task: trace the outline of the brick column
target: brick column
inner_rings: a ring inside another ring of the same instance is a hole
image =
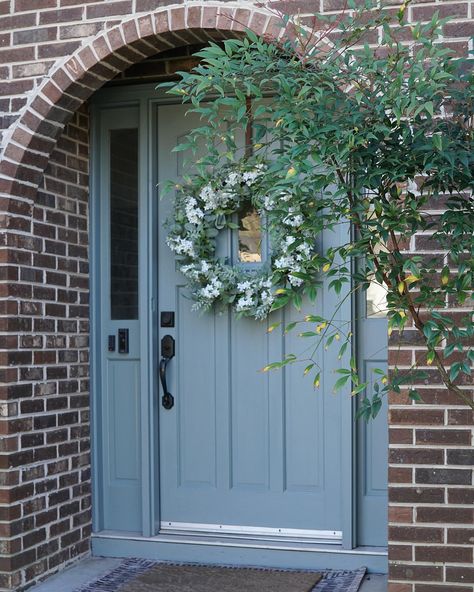
[[[393,333],[390,339],[389,363],[408,368],[416,361],[429,376],[418,388],[424,402],[415,404],[407,400],[407,396],[393,395],[390,402],[389,421],[389,544],[390,578],[389,592],[472,592],[474,588],[474,497],[473,476],[474,458],[473,437],[474,431],[473,412],[454,394],[449,393],[442,383],[438,371],[426,363],[426,356],[420,335],[413,326],[400,335]],[[439,271],[445,265],[446,255],[429,235],[416,235],[406,247],[406,252],[437,259]],[[460,327],[469,310],[456,307],[452,301],[449,311]],[[462,382],[467,394],[473,395],[472,378],[462,374]],[[433,202],[431,206],[433,215],[439,214],[441,206]],[[455,354],[449,358],[450,364],[457,359]]]
[[[9,262],[2,270],[9,283],[3,285],[8,299],[3,301],[2,330],[8,333],[2,345],[1,361],[6,370],[0,392],[5,419],[0,424],[3,468],[0,498],[2,549],[0,589],[16,589],[39,576],[88,552],[91,527],[89,415],[88,203],[88,175],[89,155],[87,110],[81,110],[65,128],[49,161],[34,204],[29,201],[11,201],[11,212],[5,219],[9,232],[0,252]]]

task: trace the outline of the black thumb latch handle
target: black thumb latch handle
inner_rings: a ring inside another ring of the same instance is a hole
[[[160,374],[160,379],[163,391],[162,402],[163,407],[168,410],[174,406],[174,397],[169,393],[167,388],[166,373],[167,366],[171,358],[162,358],[160,362],[159,372]]]
[[[168,410],[174,406],[174,398],[168,390],[167,386],[166,373],[167,367],[174,354],[174,339],[169,335],[165,335],[161,341],[161,351],[162,357],[160,361],[159,370],[160,381],[163,389],[162,404],[163,407]]]

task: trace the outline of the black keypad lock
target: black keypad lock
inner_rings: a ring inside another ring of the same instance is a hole
[[[122,328],[118,330],[118,352],[124,354],[128,354],[129,352],[129,330],[124,328]]]

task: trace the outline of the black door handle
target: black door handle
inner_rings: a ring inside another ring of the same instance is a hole
[[[172,336],[166,334],[161,341],[161,358],[159,368],[160,381],[163,389],[162,406],[169,411],[174,405],[174,396],[169,392],[167,387],[166,372],[168,364],[175,354],[175,342]]]

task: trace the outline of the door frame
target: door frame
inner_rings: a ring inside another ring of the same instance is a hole
[[[105,343],[100,322],[101,282],[100,239],[101,214],[100,199],[100,111],[129,106],[139,106],[140,162],[140,179],[147,179],[139,188],[139,223],[146,232],[141,231],[142,248],[139,257],[139,266],[146,271],[140,279],[139,303],[141,359],[141,435],[142,531],[137,536],[132,533],[128,539],[141,541],[160,540],[156,527],[160,524],[159,508],[158,391],[157,363],[158,357],[157,331],[152,330],[158,324],[158,305],[157,301],[158,269],[153,263],[157,257],[157,199],[156,167],[151,166],[156,161],[158,133],[156,115],[158,105],[181,103],[179,99],[168,97],[156,90],[154,83],[129,86],[112,86],[99,91],[91,98],[91,125],[90,228],[91,368],[91,415],[93,536],[98,540],[97,553],[105,553],[101,531],[102,494],[100,485],[101,457],[101,399],[100,395],[101,367],[101,344]],[[352,397],[339,394],[343,399],[341,419],[341,433],[345,435],[341,461],[342,475],[341,491],[342,507],[342,545],[335,551],[350,555],[357,549],[357,537],[356,425],[353,420],[355,403]],[[385,571],[386,551],[382,548],[373,548],[368,554],[373,557],[379,571]],[[148,133],[150,125],[157,131],[157,135]],[[122,549],[121,543],[117,543],[114,553]],[[127,540],[126,535],[115,540]],[[352,312],[356,305],[351,302]],[[365,564],[371,564],[367,557]]]
[[[158,384],[153,374],[153,361],[157,355],[156,332],[151,329],[157,321],[157,270],[149,263],[154,260],[156,251],[156,236],[152,231],[157,210],[152,188],[156,181],[148,176],[156,149],[151,143],[152,135],[148,134],[149,117],[153,115],[152,103],[144,93],[145,88],[122,89],[118,92],[111,88],[96,94],[91,101],[91,147],[90,222],[91,358],[91,429],[92,451],[92,517],[94,531],[101,531],[103,498],[100,475],[102,468],[102,402],[100,394],[102,370],[101,363],[101,349],[105,342],[100,316],[103,286],[101,280],[103,263],[102,259],[100,230],[104,213],[100,198],[101,188],[100,118],[101,109],[111,110],[127,107],[137,107],[139,111],[139,221],[140,234],[139,270],[146,270],[139,276],[140,288],[139,293],[140,357],[140,415],[141,435],[140,439],[142,518],[142,536],[154,536],[156,523],[155,510],[159,507],[157,481],[153,468],[158,461],[156,405]]]

